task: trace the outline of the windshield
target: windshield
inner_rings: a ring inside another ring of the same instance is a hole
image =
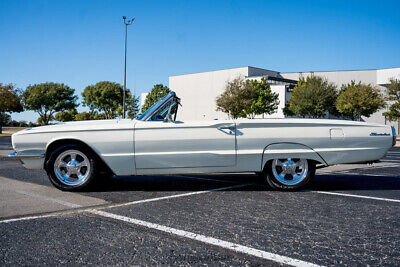
[[[170,98],[176,95],[175,94],[174,92],[170,92],[160,99],[149,108],[142,114],[137,117],[137,120],[145,120],[154,112],[165,102]]]
[[[175,121],[177,110],[178,103],[173,100],[175,99],[171,99],[168,101],[153,114],[151,116],[150,121],[164,121],[169,115],[170,117],[169,118],[173,121]]]

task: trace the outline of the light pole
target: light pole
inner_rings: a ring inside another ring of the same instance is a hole
[[[126,18],[125,16],[121,17],[123,18],[125,26],[125,48],[124,65],[124,78],[123,95],[123,118],[125,118],[126,108],[125,109],[126,95],[126,66],[127,48],[127,26],[132,24],[135,19],[135,18],[130,19],[132,20],[126,20]]]

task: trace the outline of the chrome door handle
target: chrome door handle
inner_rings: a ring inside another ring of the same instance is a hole
[[[228,130],[234,131],[235,129],[235,127],[233,126],[222,126],[218,127],[219,130],[230,129]]]
[[[225,133],[231,134],[235,134],[236,127],[231,125],[224,125],[226,126],[221,126],[217,127],[217,129]],[[229,130],[229,132],[228,132],[224,130]]]

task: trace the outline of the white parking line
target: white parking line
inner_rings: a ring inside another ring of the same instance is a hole
[[[392,162],[394,164],[382,166],[373,166],[362,168],[357,167],[352,169],[335,171],[335,170],[326,171],[320,170],[317,171],[316,175],[327,174],[337,175],[341,174],[345,174],[352,171],[359,170],[374,170],[384,168],[396,168],[400,167],[400,164]],[[353,174],[358,174],[356,173],[350,173]]]
[[[374,169],[387,168],[400,167],[400,164],[396,163],[394,163],[390,165],[380,166],[372,166],[368,168]]]
[[[346,171],[342,171],[344,172],[330,173],[320,173],[316,175],[326,174],[339,176],[337,175],[346,175],[363,176],[370,176],[377,177],[394,178],[400,178],[400,176],[389,175],[377,174],[376,174],[358,173]]]
[[[198,177],[182,175],[172,175],[172,177],[176,177],[188,179],[194,180],[198,180],[213,181],[217,182],[232,183],[241,183],[237,181],[228,180],[212,179],[210,178]]]
[[[346,173],[341,173],[341,175],[347,175],[364,176],[368,176],[379,177],[396,178],[400,178],[400,176],[387,175],[377,174],[364,174],[349,172],[344,172]]]
[[[201,191],[192,192],[162,197],[146,199],[124,203],[117,204],[111,205],[107,205],[103,207],[99,207],[96,209],[101,209],[118,207],[157,201],[162,200],[175,198],[188,196],[202,194],[216,191],[220,191],[238,188],[247,186],[252,184],[241,184],[233,186],[226,187],[213,189]],[[44,218],[56,216],[66,214],[70,214],[72,211],[67,211],[63,212],[58,212],[41,215],[33,216],[29,216],[10,219],[0,220],[0,223],[8,223],[12,222],[28,220]],[[65,206],[72,207],[72,205],[78,205],[74,207],[82,207],[79,205],[75,204],[56,199],[49,198],[39,195],[33,193],[29,193],[24,191],[20,191],[19,193],[27,194],[28,195],[38,197],[42,199],[47,200],[58,203]],[[86,209],[76,211],[78,212],[84,212],[89,210],[93,210],[93,206],[92,208],[88,208]]]
[[[311,190],[307,192],[311,192],[321,194],[333,195],[349,197],[367,199],[369,199],[383,201],[400,203],[400,200],[396,199],[383,198],[368,196],[358,195],[352,194],[348,194],[335,192],[319,191],[315,191]]]
[[[400,160],[388,160],[382,159],[379,161],[386,162],[394,162],[392,163],[396,162],[400,162]]]
[[[166,233],[182,237],[226,249],[272,261],[283,264],[294,266],[319,266],[312,263],[307,262],[276,254],[253,248],[234,243],[211,237],[190,232],[183,230],[173,228],[166,226],[144,221],[115,214],[107,212],[95,210],[91,210],[92,213],[97,215],[132,224],[137,225],[156,230]]]
[[[162,197],[146,199],[129,202],[111,205],[99,208],[99,209],[112,208],[124,206],[139,204],[144,203],[157,201],[182,197],[196,195],[212,192],[217,191],[221,191],[238,188],[248,186],[253,184],[241,184],[239,185],[232,186],[226,187],[213,189],[201,191],[192,192],[174,195],[171,195]]]

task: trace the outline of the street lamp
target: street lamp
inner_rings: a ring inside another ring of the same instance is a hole
[[[124,78],[123,95],[123,118],[125,118],[126,108],[125,109],[126,95],[126,64],[127,46],[127,26],[132,24],[135,19],[135,18],[130,19],[132,20],[126,20],[126,18],[125,16],[121,17],[123,18],[125,26],[125,48],[124,65]]]

